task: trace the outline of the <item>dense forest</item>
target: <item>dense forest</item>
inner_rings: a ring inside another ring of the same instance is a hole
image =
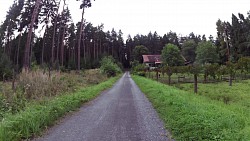
[[[29,69],[37,65],[48,68],[57,70],[61,69],[76,70],[94,68],[99,67],[100,59],[104,56],[112,56],[125,67],[130,67],[130,62],[137,58],[134,52],[136,46],[142,45],[147,48],[146,53],[151,54],[160,54],[164,46],[169,43],[176,45],[180,50],[183,56],[190,62],[194,62],[196,55],[196,49],[199,43],[203,41],[210,41],[216,48],[216,52],[219,57],[217,63],[224,64],[229,60],[235,62],[240,58],[246,56],[250,56],[250,13],[245,17],[241,14],[236,15],[232,14],[232,22],[218,20],[216,23],[217,27],[217,37],[201,35],[197,35],[192,32],[189,35],[180,37],[173,31],[166,32],[163,36],[157,34],[157,32],[149,32],[148,35],[136,35],[132,38],[129,34],[125,41],[124,36],[121,30],[112,29],[108,31],[104,31],[104,24],[94,26],[91,22],[87,22],[84,18],[85,8],[91,8],[92,0],[84,0],[79,3],[79,7],[83,12],[78,14],[81,16],[81,22],[73,23],[70,11],[67,4],[68,1],[64,0],[15,0],[7,13],[4,21],[0,26],[0,77],[4,76],[12,76],[13,69],[18,72],[22,68]]]

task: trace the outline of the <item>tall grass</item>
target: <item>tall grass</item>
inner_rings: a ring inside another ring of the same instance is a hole
[[[32,104],[26,107],[25,110],[21,111],[14,115],[8,115],[4,117],[0,123],[0,141],[17,141],[22,139],[26,139],[40,133],[41,131],[54,123],[54,121],[66,113],[79,107],[84,103],[91,100],[97,96],[100,92],[112,86],[114,82],[118,79],[118,76],[107,81],[94,86],[87,87],[80,90],[72,94],[57,96],[52,99],[39,104]]]
[[[25,107],[27,103],[34,101],[41,101],[52,98],[55,96],[62,95],[66,93],[73,92],[80,88],[98,84],[108,79],[103,73],[102,75],[99,69],[87,70],[83,72],[78,73],[74,72],[66,73],[61,73],[54,71],[49,74],[48,72],[44,72],[38,69],[39,70],[29,72],[29,73],[24,72],[19,74],[16,81],[15,86],[16,90],[12,90],[11,86],[11,82],[4,83],[0,88],[0,120],[6,113],[10,113],[14,114],[20,111]]]
[[[245,110],[240,107],[234,106],[229,107],[222,102],[217,101],[201,96],[172,87],[144,78],[137,76],[133,76],[133,78],[137,84],[146,95],[153,105],[159,114],[161,118],[165,123],[166,129],[170,130],[173,136],[177,140],[188,140],[192,141],[215,140],[226,140],[230,141],[241,140],[250,140],[249,119],[245,113],[244,115]],[[238,108],[238,111],[234,110]]]
[[[236,82],[232,85],[234,86],[228,86],[228,82],[212,83],[206,84],[200,83],[199,85],[199,89],[198,94],[209,98],[213,100],[216,100],[224,102],[226,104],[238,104],[246,107],[250,107],[250,80],[243,80],[245,81]],[[175,85],[176,87],[186,91],[192,92],[193,88],[193,84],[189,84],[185,83],[187,84],[179,84]]]

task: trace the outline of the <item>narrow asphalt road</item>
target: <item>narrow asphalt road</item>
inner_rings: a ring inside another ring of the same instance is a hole
[[[34,141],[168,141],[164,127],[156,112],[149,101],[139,89],[131,78],[129,72],[126,72],[118,82],[111,89],[104,92],[97,98],[88,104],[84,106],[77,112],[70,116],[65,118],[58,124],[48,130],[48,131],[44,136],[34,139]]]

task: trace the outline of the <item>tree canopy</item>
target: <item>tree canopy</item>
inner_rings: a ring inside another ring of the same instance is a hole
[[[162,54],[161,54],[163,62],[167,65],[170,66],[179,66],[184,64],[184,60],[183,57],[182,57],[179,49],[176,45],[172,44],[168,43],[170,44],[166,44],[162,51]]]
[[[219,57],[217,52],[216,51],[216,46],[211,43],[213,42],[209,41],[203,41],[199,43],[196,51],[197,57],[196,55],[196,60],[199,64],[214,63],[218,62]]]
[[[142,55],[144,55],[148,54],[148,50],[145,46],[141,45],[138,45],[140,46],[136,46],[133,50],[133,53],[134,59],[140,62],[141,64],[143,61]]]

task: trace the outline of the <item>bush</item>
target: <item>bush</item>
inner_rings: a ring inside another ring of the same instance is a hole
[[[141,64],[137,61],[133,61],[132,64],[132,74],[136,74],[140,76],[146,76],[145,70],[149,69],[148,68],[145,64]]]
[[[12,75],[12,63],[7,56],[8,55],[2,54],[0,54],[0,79],[7,79],[11,77]]]
[[[114,57],[108,56],[103,58],[102,58],[101,62],[101,66],[100,68],[102,73],[104,73],[109,77],[116,76],[117,73],[121,73],[121,69],[115,62],[113,58]]]

